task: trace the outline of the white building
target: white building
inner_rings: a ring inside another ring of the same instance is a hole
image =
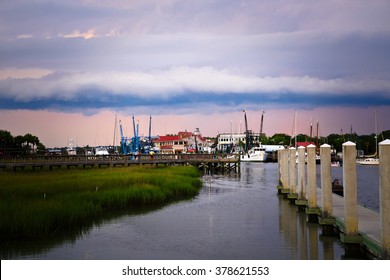
[[[218,151],[224,151],[237,152],[241,151],[241,146],[245,146],[246,142],[246,134],[244,133],[223,133],[218,135],[218,142],[217,147]],[[260,135],[261,134],[257,133],[249,132],[249,136],[252,142],[252,145],[259,145]]]
[[[218,136],[218,142],[217,147],[218,151],[222,151],[223,152],[227,151],[234,152],[240,152],[245,145],[246,141],[246,134],[244,133],[223,133]],[[266,148],[266,152],[271,153],[284,148],[284,146],[280,145],[261,145]],[[249,135],[252,141],[252,145],[255,146],[259,145],[259,138],[260,134],[258,133],[254,133],[250,132]],[[240,145],[241,142],[241,147]]]

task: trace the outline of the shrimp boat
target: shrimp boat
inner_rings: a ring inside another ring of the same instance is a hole
[[[263,162],[267,160],[268,153],[267,155],[266,151],[266,148],[262,146],[260,142],[259,142],[258,146],[251,147],[251,146],[248,127],[246,114],[245,110],[243,110],[244,114],[245,124],[246,139],[245,146],[245,151],[240,157],[240,161],[243,162]],[[262,113],[261,121],[260,136],[262,133],[262,126],[263,122],[264,110]]]
[[[253,147],[252,149],[248,150],[248,152],[242,155],[241,154],[240,160],[243,162],[263,162],[267,160],[267,155],[265,147],[260,146],[258,147]]]

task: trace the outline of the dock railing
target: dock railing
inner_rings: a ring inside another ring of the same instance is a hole
[[[146,164],[189,164],[212,163],[239,163],[239,155],[233,154],[152,154],[138,154],[140,155],[132,154],[130,155],[75,155],[59,156],[55,155],[51,156],[36,156],[32,155],[23,157],[18,157],[10,158],[4,157],[0,158],[0,168],[13,168],[14,170],[18,168],[24,168],[29,166],[34,168],[42,168],[46,166],[51,168],[64,166],[68,167],[82,165],[83,167],[96,165],[101,166],[108,165],[112,166],[121,165]]]

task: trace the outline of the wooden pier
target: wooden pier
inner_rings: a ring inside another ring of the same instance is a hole
[[[319,223],[322,227],[322,235],[338,235],[345,248],[346,256],[353,257],[363,253],[377,259],[390,259],[390,140],[385,140],[379,144],[379,156],[380,160],[379,167],[380,209],[378,213],[357,204],[356,156],[356,145],[350,141],[343,144],[343,197],[332,193],[331,178],[330,145],[321,145],[320,155],[321,159],[321,188],[315,185],[316,169],[312,167],[315,163],[315,146],[309,147],[306,167],[303,157],[298,156],[298,189],[294,188],[296,183],[295,168],[296,161],[295,154],[291,152],[288,157],[288,150],[281,150],[278,163],[279,167],[279,178],[278,192],[297,206],[299,210],[305,210],[309,222]],[[303,154],[303,147],[298,147],[299,155]],[[293,174],[288,172],[292,169]]]
[[[164,154],[142,155],[110,155],[88,156],[35,156],[20,158],[0,158],[0,169],[16,171],[20,169],[31,168],[34,170],[39,169],[68,168],[66,169],[74,168],[109,167],[139,165],[193,165],[197,167],[202,171],[206,173],[222,173],[239,172],[239,167],[240,161],[238,155],[230,154],[219,155],[213,154]]]

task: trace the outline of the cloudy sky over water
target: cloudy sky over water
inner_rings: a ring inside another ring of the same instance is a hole
[[[298,112],[298,132],[308,133],[311,119],[319,117],[321,134],[326,135],[333,132],[350,131],[350,127],[359,134],[374,132],[374,110],[378,110],[379,129],[390,129],[390,0],[327,0],[321,1],[299,0],[248,1],[228,0],[200,0],[196,1],[176,0],[84,0],[53,1],[45,0],[2,0],[0,5],[0,129],[10,130],[12,134],[34,133],[46,146],[64,146],[70,137],[77,139],[79,145],[100,145],[113,143],[115,113],[121,119],[127,132],[131,134],[131,115],[136,115],[141,125],[141,133],[146,133],[149,114],[153,115],[153,134],[175,133],[179,130],[200,128],[204,135],[213,136],[219,132],[235,132],[243,128],[243,108],[248,112],[251,130],[259,131],[260,110],[266,110],[264,130],[269,136],[277,132],[292,133],[294,110]]]

